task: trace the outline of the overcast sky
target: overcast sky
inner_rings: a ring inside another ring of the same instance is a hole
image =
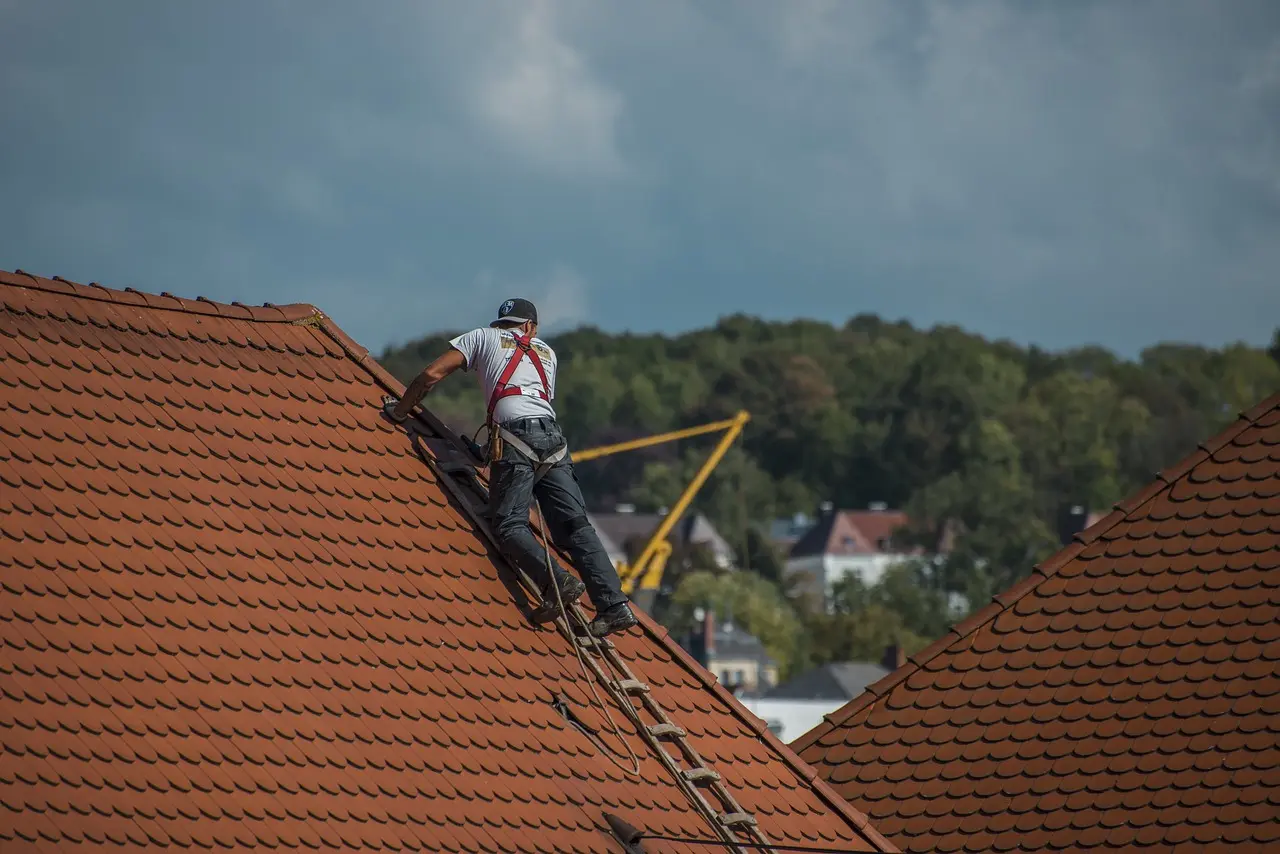
[[[843,319],[866,311],[927,326],[943,322],[1052,349],[1097,342],[1129,356],[1157,340],[1265,343],[1280,320],[1280,1],[1156,0],[973,2],[439,2],[268,0],[67,2],[0,0],[0,182],[0,268],[228,301],[315,302],[371,350],[436,330],[486,323],[505,296],[525,295],[537,301],[551,330],[588,322],[609,330],[684,331],[738,310],[775,318]]]

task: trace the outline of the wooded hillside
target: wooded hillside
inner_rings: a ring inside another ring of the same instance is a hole
[[[925,330],[861,315],[840,326],[808,321],[782,323],[732,315],[713,327],[676,336],[607,334],[587,327],[548,338],[561,359],[556,406],[573,446],[579,448],[725,418],[744,407],[753,417],[737,447],[719,467],[696,502],[733,544],[744,545],[771,584],[774,566],[752,528],[830,500],[837,507],[863,507],[875,500],[906,509],[921,524],[911,534],[927,544],[947,528],[958,534],[951,560],[928,586],[965,593],[976,607],[1029,572],[1034,563],[1056,547],[1057,514],[1072,504],[1104,511],[1255,403],[1280,389],[1280,328],[1270,350],[1239,345],[1218,349],[1176,344],[1152,347],[1130,362],[1094,346],[1058,354],[987,339],[948,326]],[[715,440],[710,437],[581,464],[578,470],[590,505],[603,511],[624,500],[648,511],[673,502]],[[904,583],[902,595],[851,589],[843,606],[858,619],[832,632],[866,631],[872,607],[889,611],[889,634],[908,632],[911,647],[945,631],[948,615],[926,614],[934,604],[899,600],[917,595]],[[472,375],[452,377],[432,394],[426,404],[458,430],[475,431],[484,406]],[[449,335],[434,335],[385,352],[380,362],[405,382],[446,346]],[[864,653],[858,648],[815,650],[813,639],[798,639],[796,648],[778,651],[790,665]],[[870,658],[884,637],[872,632]]]

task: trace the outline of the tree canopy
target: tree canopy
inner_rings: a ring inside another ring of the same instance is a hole
[[[983,338],[948,325],[925,330],[863,314],[839,326],[815,321],[771,322],[735,314],[708,328],[674,336],[609,334],[587,326],[549,338],[560,359],[556,407],[573,447],[583,448],[726,418],[741,408],[753,415],[743,435],[699,494],[694,506],[714,522],[761,583],[722,587],[705,571],[687,573],[663,616],[674,627],[694,607],[738,598],[739,623],[766,641],[785,670],[847,656],[879,660],[877,645],[892,641],[915,649],[941,634],[959,616],[944,606],[948,595],[961,594],[974,608],[1027,574],[1035,563],[1058,547],[1057,522],[1065,506],[1105,510],[1254,404],[1280,389],[1280,328],[1269,348],[1160,344],[1129,361],[1095,346],[1054,353]],[[772,519],[813,511],[821,500],[852,509],[880,501],[907,510],[913,523],[905,538],[932,548],[945,539],[951,546],[946,562],[896,570],[875,590],[845,587],[832,614],[808,615],[791,599],[763,532]],[[583,462],[577,469],[590,506],[603,511],[624,500],[648,512],[672,504],[711,448],[714,436]],[[470,375],[444,382],[425,403],[456,430],[470,434],[481,424],[485,406]],[[382,353],[382,365],[406,382],[446,347],[450,335],[432,335]]]

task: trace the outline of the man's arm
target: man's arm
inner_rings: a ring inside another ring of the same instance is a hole
[[[423,370],[410,384],[402,397],[392,411],[391,416],[397,420],[404,420],[418,403],[435,385],[454,372],[465,365],[465,359],[461,351],[451,347]]]

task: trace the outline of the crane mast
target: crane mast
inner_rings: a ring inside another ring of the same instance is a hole
[[[715,468],[722,460],[751,417],[747,411],[741,410],[733,418],[700,426],[671,431],[648,437],[587,449],[573,454],[575,462],[587,461],[612,454],[643,448],[690,437],[723,431],[721,439],[649,539],[641,553],[633,563],[622,562],[618,569],[623,590],[641,610],[650,611],[663,576],[667,560],[673,551],[669,538],[671,532]]]

